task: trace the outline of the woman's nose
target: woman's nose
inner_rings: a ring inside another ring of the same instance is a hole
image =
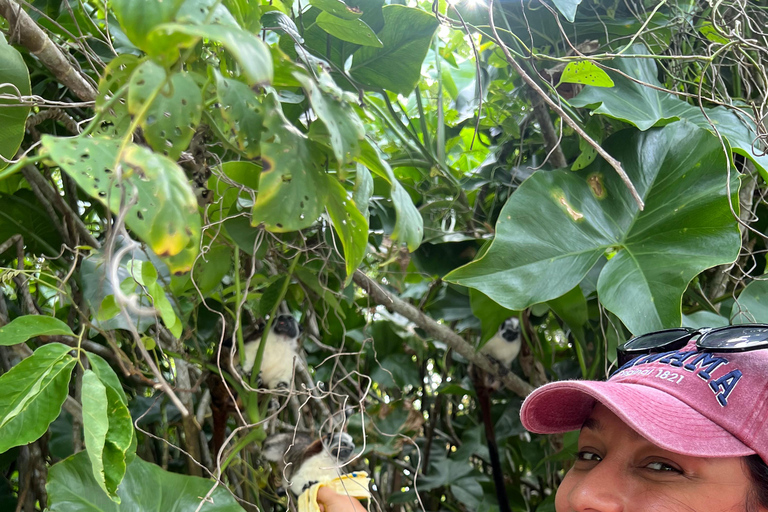
[[[625,507],[627,500],[626,493],[627,489],[620,468],[611,466],[604,461],[582,475],[568,493],[568,499],[571,509],[576,512],[626,512]]]

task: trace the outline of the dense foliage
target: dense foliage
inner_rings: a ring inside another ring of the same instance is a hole
[[[768,288],[765,283],[765,128],[768,43],[766,10],[754,1],[553,0],[424,2],[391,0],[163,0],[0,0],[0,382],[0,510],[281,510],[294,505],[275,492],[279,477],[260,454],[267,433],[349,431],[358,449],[348,469],[365,470],[372,476],[373,510],[494,510],[498,507],[474,388],[467,369],[471,363],[503,379],[492,410],[512,510],[552,511],[553,492],[574,454],[574,436],[538,437],[521,428],[518,411],[524,395],[547,381],[607,375],[618,344],[632,335],[671,326],[713,326],[768,319]],[[254,390],[255,378],[225,380],[244,406],[230,418],[227,443],[220,452],[211,451],[211,377],[223,370],[215,355],[240,347],[280,313],[293,315],[303,327],[303,352],[288,393],[278,393],[276,411]],[[511,315],[523,325],[523,351],[509,372],[476,352]]]

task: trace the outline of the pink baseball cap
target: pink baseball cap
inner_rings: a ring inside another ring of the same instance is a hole
[[[697,457],[730,457],[757,454],[768,463],[768,349],[743,352],[698,352],[694,339],[680,350],[638,357],[624,365],[605,382],[568,380],[546,384],[532,392],[523,403],[520,414],[522,423],[529,431],[546,434],[560,433],[580,429],[597,402],[603,404],[634,430],[653,443],[669,451]]]

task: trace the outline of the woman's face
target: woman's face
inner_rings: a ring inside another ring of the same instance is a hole
[[[581,430],[578,443],[579,454],[574,465],[565,477],[556,494],[556,512],[648,512],[652,511],[667,512],[745,512],[746,498],[751,485],[741,458],[701,458],[677,454],[660,448],[639,435],[605,407],[598,404]]]

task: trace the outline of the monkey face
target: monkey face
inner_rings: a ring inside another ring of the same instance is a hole
[[[510,342],[516,341],[520,335],[520,330],[519,321],[517,317],[511,317],[503,322],[499,330],[499,333],[505,341]]]
[[[338,460],[341,462],[346,462],[353,454],[355,447],[352,437],[348,434],[344,432],[338,433],[331,433],[324,435],[322,439],[325,449],[330,453],[333,458]]]
[[[272,329],[275,334],[283,335],[289,338],[296,338],[299,336],[300,330],[298,323],[292,315],[280,315],[275,320]]]

